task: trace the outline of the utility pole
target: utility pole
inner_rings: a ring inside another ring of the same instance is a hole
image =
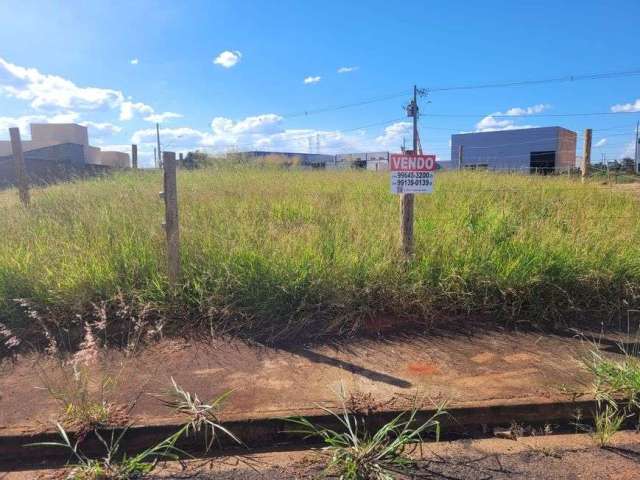
[[[584,142],[583,157],[582,161],[581,170],[582,181],[584,182],[588,175],[591,163],[591,155],[592,133],[592,129],[585,129],[584,136]]]
[[[132,144],[131,147],[131,155],[132,153],[131,160],[131,167],[135,170],[137,170],[138,166],[137,144]]]
[[[157,156],[157,150],[155,146],[153,150],[154,154],[154,168],[156,168],[158,167]]]
[[[463,162],[463,144],[459,145],[458,158],[458,171],[461,171]]]
[[[15,168],[17,185],[21,202],[24,206],[28,206],[30,202],[30,195],[27,175],[19,128],[13,127],[9,129],[12,152]]]
[[[159,161],[159,164],[160,168],[163,168],[163,158],[161,154],[160,141],[159,127],[159,123],[156,123],[157,144],[157,157]]]
[[[637,121],[636,129],[635,142],[635,152],[634,156],[635,166],[635,172],[639,174],[638,167],[638,157],[639,143],[639,139],[640,121]]]
[[[413,255],[414,249],[414,194],[410,193],[404,193],[401,197],[401,225],[402,249],[404,254],[407,259]],[[426,92],[418,89],[414,84],[413,94],[413,98],[407,109],[408,116],[412,117],[413,121],[413,148],[412,155],[417,155],[419,142],[418,125],[419,110],[417,102],[418,94],[422,95]]]

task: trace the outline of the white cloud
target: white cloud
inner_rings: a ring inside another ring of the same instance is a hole
[[[228,69],[234,67],[240,60],[242,56],[241,52],[236,50],[237,51],[228,51],[228,50],[220,53],[213,61],[213,63],[221,66]]]
[[[346,67],[341,67],[337,69],[337,73],[341,74],[344,73],[349,73],[357,70],[360,68],[357,66],[344,66]]]
[[[216,117],[211,121],[210,130],[201,130],[189,127],[167,128],[160,128],[161,143],[169,149],[180,151],[203,149],[215,152],[257,150],[307,152],[310,138],[314,149],[318,138],[321,151],[332,153],[356,151],[380,147],[376,140],[367,141],[363,131],[348,133],[337,131],[309,129],[289,129],[282,127],[283,119],[278,115],[269,113],[260,115],[248,117],[238,121],[223,117]],[[136,131],[131,138],[132,143],[144,145],[152,149],[156,139],[156,129],[150,128]]]
[[[492,115],[522,116],[531,115],[541,113],[551,107],[546,104],[538,104],[533,106],[523,108],[519,107],[514,107],[509,109],[503,113],[496,113]]]
[[[119,106],[124,101],[124,95],[118,90],[93,87],[79,87],[72,82],[59,76],[43,74],[34,68],[26,68],[8,62],[0,57],[0,91],[11,97],[31,102],[32,108],[42,110],[49,109],[94,110],[104,108],[113,108]]]
[[[509,130],[531,128],[535,128],[535,125],[522,125],[516,124],[513,120],[507,119],[496,119],[493,115],[488,115],[479,121],[476,125],[476,132],[483,132]]]
[[[118,133],[122,131],[122,128],[119,126],[111,123],[105,122],[101,122],[84,121],[79,124],[86,126],[89,131],[89,135],[90,139],[93,137],[99,137],[110,136]]]
[[[233,122],[232,120],[222,117],[217,117],[212,120],[211,125],[212,131],[216,134],[225,135],[260,134],[275,133],[282,130],[280,125],[283,120],[281,116],[270,113],[248,117],[238,122]]]
[[[123,121],[133,119],[136,114],[149,116],[155,113],[153,107],[141,102],[134,102],[130,97],[126,97],[120,90],[92,87],[80,87],[71,81],[56,75],[43,74],[36,69],[19,66],[0,58],[0,92],[11,97],[30,102],[31,107],[38,111],[59,112],[60,116],[70,118],[70,115],[76,115],[70,120],[59,120],[63,123],[74,122],[78,115],[75,111],[91,111],[108,109],[119,111],[119,118]],[[178,115],[171,112],[167,112],[163,115]]]
[[[161,128],[159,131],[162,145],[166,145],[169,148],[174,148],[174,146],[183,146],[187,148],[200,146],[205,144],[209,135],[207,132],[202,132],[198,130],[187,127],[181,127],[179,128]],[[132,143],[139,144],[152,143],[156,142],[156,128],[150,128],[135,131],[131,139]]]
[[[384,133],[376,138],[376,141],[381,148],[394,149],[399,149],[399,147],[402,143],[403,137],[407,137],[411,135],[412,127],[412,122],[397,122],[384,128]]]
[[[143,115],[150,115],[154,113],[154,109],[152,107],[141,102],[124,101],[120,105],[120,111],[119,120],[124,121],[131,120],[137,112]]]
[[[608,139],[604,138],[595,143],[594,147],[603,147],[607,142],[607,140]]]
[[[304,77],[303,83],[306,84],[314,84],[320,82],[321,78],[321,76],[309,76],[305,78]]]
[[[137,65],[139,64],[139,60],[138,58],[134,58],[130,60],[130,64],[133,65]]]
[[[635,102],[623,104],[616,104],[611,107],[611,111],[616,113],[625,112],[640,112],[640,98],[635,100]]]
[[[165,112],[157,114],[151,114],[144,118],[145,121],[156,123],[162,123],[166,121],[171,119],[182,118],[183,116],[182,114],[171,112]]]
[[[488,115],[480,120],[476,125],[476,131],[481,132],[507,130],[530,128],[534,128],[536,126],[530,125],[517,125],[514,120],[507,118],[502,118],[506,116],[511,117],[525,116],[537,114],[546,110],[551,107],[546,104],[538,104],[533,106],[521,108],[522,107],[514,107],[509,109],[505,112],[496,112]]]

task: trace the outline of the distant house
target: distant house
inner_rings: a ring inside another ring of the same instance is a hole
[[[103,151],[99,148],[89,145],[87,127],[76,124],[30,124],[31,140],[22,139],[22,144],[28,176],[33,183],[46,183],[54,181],[65,180],[76,176],[89,175],[113,168],[127,168],[130,164],[129,155],[123,152]],[[0,141],[0,186],[5,186],[13,184],[15,180],[15,171],[10,141]]]
[[[451,162],[453,168],[474,169],[507,170],[536,173],[548,173],[556,171],[566,171],[576,167],[576,146],[577,136],[575,132],[559,127],[534,128],[519,129],[451,135]]]

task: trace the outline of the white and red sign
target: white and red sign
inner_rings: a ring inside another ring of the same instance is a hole
[[[435,175],[435,171],[437,167],[435,155],[420,155],[390,154],[391,188],[392,193],[400,194],[405,193],[431,193],[433,189],[433,184]]]

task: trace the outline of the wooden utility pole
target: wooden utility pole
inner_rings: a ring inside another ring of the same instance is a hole
[[[176,157],[174,152],[163,152],[164,178],[164,190],[161,194],[165,204],[165,221],[164,225],[166,234],[167,250],[168,274],[169,283],[172,287],[176,285],[179,280],[180,274],[179,224],[178,211],[176,168]]]
[[[157,152],[159,164],[160,168],[163,168],[163,156],[161,155],[160,140],[159,127],[159,123],[156,123],[157,144]]]
[[[138,157],[137,152],[138,154],[137,148],[137,144],[132,144],[131,147],[131,165],[133,169],[137,169],[138,167]]]
[[[401,195],[401,227],[402,249],[405,257],[410,258],[414,252],[414,208],[415,196],[411,193],[405,193]],[[417,155],[418,145],[418,113],[417,96],[418,90],[414,84],[413,99],[408,108],[408,113],[413,119],[413,148],[412,155]]]
[[[154,148],[154,168],[158,168],[157,154],[157,150],[155,146]]]
[[[585,129],[584,136],[584,146],[582,163],[581,168],[581,174],[583,183],[588,176],[591,163],[591,156],[592,134],[592,129]]]
[[[458,158],[458,171],[461,171],[463,162],[463,145],[459,145]]]
[[[21,203],[26,206],[30,204],[30,197],[29,186],[25,163],[19,128],[14,127],[9,129],[12,152],[15,168],[17,186]]]
[[[638,155],[639,145],[640,121],[637,121],[636,129],[635,142],[635,152],[634,157],[635,169],[635,173],[640,173],[638,169],[638,162],[639,160]]]

